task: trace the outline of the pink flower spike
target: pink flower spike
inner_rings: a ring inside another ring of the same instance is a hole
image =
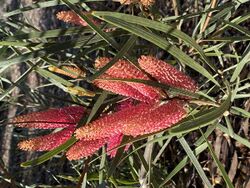
[[[122,133],[123,128],[126,124],[129,119],[142,116],[140,115],[146,110],[147,110],[152,107],[152,105],[144,103],[140,103],[140,104],[122,110],[105,116],[98,119],[76,130],[75,134],[78,139],[90,140],[94,140],[99,139],[108,138],[118,134]]]
[[[63,21],[67,23],[70,23],[83,26],[88,26],[87,22],[86,22],[79,17],[75,12],[71,11],[60,11],[62,12],[58,12],[56,16],[57,18],[58,19]],[[91,18],[90,18],[93,23],[97,25],[100,24],[99,22]],[[86,15],[90,14],[88,12],[84,12],[85,16]]]
[[[147,105],[149,106],[141,113],[136,115],[133,115],[129,118],[127,120],[124,124],[122,132],[125,135],[130,135],[135,137],[141,135],[147,134],[159,131],[168,128],[172,126],[178,122],[183,118],[185,117],[187,113],[185,109],[184,110],[184,105],[182,101],[178,100],[171,100],[164,104]]]
[[[105,145],[106,141],[106,139],[100,139],[98,140],[90,140],[92,141],[81,140],[79,141],[75,144],[67,151],[66,155],[69,160],[76,160],[81,158],[90,156],[96,152],[99,148]]]
[[[71,107],[66,107],[54,109],[50,109],[45,111],[37,112],[30,113],[25,115],[21,115],[13,118],[10,122],[10,123],[15,124],[20,127],[28,128],[47,129],[61,128],[70,127],[75,127],[76,123],[78,123],[78,122],[84,113],[84,108],[80,106],[69,106]]]
[[[107,142],[107,154],[111,157],[115,157],[115,156],[117,152],[118,148],[115,147],[117,147],[121,144],[123,136],[122,134],[117,134],[117,135],[110,137]],[[125,151],[127,151],[129,149],[130,145],[131,144],[127,144],[124,150]]]
[[[99,77],[101,79],[94,80],[93,83],[94,84],[98,87],[105,90],[125,96],[133,98],[137,100],[143,101],[146,102],[150,100],[150,99],[142,94],[137,90],[132,87],[126,83],[125,82],[108,80],[99,80],[102,79],[109,79],[113,78],[105,74],[104,74]]]
[[[188,76],[181,72],[171,65],[163,61],[151,56],[141,56],[138,60],[140,67],[143,69],[155,78],[161,82],[171,86],[188,90],[192,92],[196,91],[198,87],[194,80],[193,80]]]
[[[52,150],[65,142],[71,137],[74,132],[75,128],[73,127],[69,128],[68,128],[61,131],[43,136],[38,137],[23,141],[18,144],[18,147],[23,150],[30,151],[47,151]]]
[[[126,99],[117,103],[117,106],[115,107],[115,111],[120,111],[124,109],[129,108],[133,106],[135,106],[134,101],[135,100],[131,98],[127,98],[129,99]]]
[[[113,78],[129,79],[133,79],[150,80],[146,74],[145,74],[135,66],[125,60],[118,60],[113,66],[106,71],[106,75],[107,74]],[[158,100],[161,98],[159,90],[153,87],[144,84],[132,82],[127,82],[125,83],[137,90],[143,95],[144,95],[150,99],[147,100]],[[104,58],[100,58],[96,59],[95,66],[97,68],[101,68],[111,61],[111,58],[102,57]]]

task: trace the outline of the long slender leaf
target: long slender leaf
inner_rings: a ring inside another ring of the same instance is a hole
[[[87,125],[92,119],[98,110],[101,105],[102,105],[108,94],[106,93],[108,92],[103,91],[102,93],[98,98],[91,111],[86,122]]]
[[[201,166],[191,149],[188,144],[184,138],[185,137],[181,137],[180,139],[179,137],[179,142],[180,142],[183,148],[187,154],[197,171],[204,183],[207,187],[211,188],[213,187],[207,177]]]
[[[205,126],[209,124],[213,121],[222,116],[225,111],[229,109],[230,105],[231,97],[231,93],[230,93],[225,101],[217,108],[218,107],[213,108],[208,112],[205,114],[200,115],[196,117],[189,116],[188,118],[191,118],[187,121],[183,120],[183,123],[181,123],[177,126],[174,127],[170,129],[170,133],[182,133],[189,132],[193,130],[195,130],[201,127]]]
[[[103,16],[102,19],[110,23],[128,31],[153,43],[163,49],[167,51],[175,57],[185,64],[198,72],[209,79],[210,80],[217,85],[219,85],[219,84],[207,70],[197,63],[178,48],[175,46],[169,43],[168,41],[161,37],[151,32],[150,32],[143,28],[116,18],[115,18],[108,16]]]
[[[14,36],[10,36],[5,39],[6,41],[10,41],[26,39],[33,39],[35,38],[44,39],[62,36],[74,35],[81,34],[92,33],[93,31],[92,29],[84,27],[69,27],[71,28],[63,29],[56,29],[44,31],[35,31],[27,33],[12,35]]]
[[[230,82],[234,82],[237,78],[245,65],[250,62],[250,45],[249,43],[244,53],[240,62],[238,63],[236,68],[234,72],[233,73],[232,78],[231,76]]]
[[[96,73],[87,79],[91,80],[89,81],[96,79],[98,77],[111,67],[121,58],[130,50],[131,50],[132,47],[136,41],[137,37],[134,35],[132,35],[129,39],[124,45],[122,48],[112,60],[107,64],[103,67]]]
[[[229,188],[234,188],[234,187],[229,177],[228,176],[228,175],[225,170],[225,169],[219,160],[214,151],[212,148],[211,144],[208,141],[206,137],[204,137],[205,140],[208,146],[210,153],[212,156],[217,166],[221,172],[222,174],[222,176],[226,183]],[[202,134],[203,136],[203,133]]]
[[[56,0],[50,0],[52,1],[38,2],[33,4],[19,9],[14,10],[10,12],[4,13],[3,15],[4,17],[8,17],[23,13],[27,11],[28,11],[41,8],[45,8],[54,6],[58,5],[62,5],[66,3]],[[84,2],[91,2],[102,1],[106,1],[104,0],[84,0]],[[77,3],[81,2],[81,0],[71,0],[72,3]]]
[[[239,142],[249,148],[250,148],[250,144],[249,140],[246,139],[241,137],[242,136],[240,136],[236,134],[235,133],[233,139],[237,140]],[[223,132],[229,135],[230,135],[229,130],[227,128],[220,124],[218,124],[218,128]]]
[[[126,14],[114,12],[102,11],[94,11],[92,14],[95,16],[99,17],[108,16],[112,17],[125,21],[129,23],[137,24],[142,26],[151,28],[157,30],[161,31],[167,34],[175,37],[182,40],[187,44],[192,47],[195,48],[208,65],[215,70],[215,68],[210,63],[202,49],[196,42],[196,41],[183,32],[168,24],[164,24],[157,21],[155,21],[137,16]]]
[[[183,168],[184,168],[188,161],[188,156],[187,156],[183,158],[178,165],[175,166],[175,167],[168,175],[160,185],[160,187],[162,187],[170,180]],[[203,143],[194,150],[195,155],[197,156],[205,150],[206,150],[207,146],[208,147],[207,143]]]

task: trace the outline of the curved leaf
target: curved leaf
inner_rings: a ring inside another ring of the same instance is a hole
[[[225,111],[229,109],[231,102],[231,91],[230,93],[225,101],[224,101],[219,108],[215,107],[209,110],[207,113],[192,117],[188,116],[187,119],[188,119],[187,121],[183,120],[183,122],[179,124],[180,125],[174,127],[169,130],[171,135],[171,133],[175,134],[179,133],[179,134],[192,131],[193,130],[199,129],[201,127],[205,126],[209,124],[213,121],[222,116]]]
[[[114,12],[102,11],[94,11],[92,14],[95,16],[99,17],[108,16],[112,17],[131,23],[139,25],[161,31],[167,34],[175,37],[182,40],[187,44],[197,50],[197,51],[209,66],[214,70],[216,69],[210,64],[210,63],[202,49],[196,42],[196,41],[189,36],[183,32],[170,25],[166,23],[163,23],[156,21],[140,17],[127,14]]]
[[[153,43],[163,49],[167,51],[172,55],[191,68],[195,70],[201,74],[206,77],[214,83],[219,86],[219,84],[207,70],[199,64],[197,63],[191,58],[178,48],[163,38],[147,30],[140,26],[126,22],[122,20],[108,16],[103,16],[102,19],[110,23],[128,31],[140,37]]]

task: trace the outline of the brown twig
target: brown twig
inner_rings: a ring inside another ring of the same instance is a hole
[[[85,162],[84,163],[83,172],[82,172],[77,185],[76,188],[81,188],[82,187],[82,183],[86,174],[88,170],[89,164],[88,164],[90,160],[90,158],[87,158]]]
[[[209,12],[204,23],[202,29],[201,30],[202,34],[206,29],[208,25],[210,20],[211,20],[212,12]],[[210,8],[212,9],[215,8],[217,1],[218,0],[212,0]]]

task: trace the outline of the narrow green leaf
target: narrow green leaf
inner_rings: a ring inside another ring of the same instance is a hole
[[[242,116],[248,118],[250,118],[250,112],[247,111],[241,108],[234,106],[233,105],[230,111],[231,113]]]
[[[160,187],[164,187],[164,185],[176,175],[181,169],[185,167],[185,165],[188,163],[189,159],[188,161],[188,156],[185,156],[175,167],[168,175],[160,185]],[[203,143],[194,150],[195,155],[197,156],[201,153],[208,147],[207,143]]]
[[[101,95],[99,96],[92,109],[85,124],[88,124],[92,119],[100,107],[102,105],[108,94],[107,92],[103,91]]]
[[[44,31],[35,31],[28,33],[19,34],[7,37],[5,40],[7,41],[11,41],[27,39],[32,39],[36,38],[43,39],[52,38],[62,36],[66,36],[71,35],[69,36],[80,34],[92,33],[93,31],[93,30],[87,27],[69,27],[71,28],[63,29],[56,29]]]
[[[247,94],[237,94],[235,97],[235,99],[246,98],[250,98],[250,93],[245,93]]]
[[[8,17],[23,13],[27,11],[29,11],[35,9],[50,7],[58,5],[62,5],[65,4],[65,3],[58,0],[53,0],[49,1],[41,2],[34,3],[31,5],[18,9],[3,14],[4,17]],[[94,2],[99,1],[97,2],[104,1],[106,0],[84,0],[84,2]],[[81,2],[81,0],[71,0],[72,3],[77,3]]]
[[[87,43],[88,41],[88,45],[96,43],[104,40],[99,36],[97,36],[93,37],[93,39],[89,41],[89,36],[81,36],[81,37],[74,41],[69,41],[60,43],[50,44],[51,45],[46,44],[44,48],[34,51],[26,53],[10,59],[5,60],[7,59],[0,60],[0,68],[3,67],[10,66],[19,63],[24,62],[31,59],[36,58],[48,56],[48,55],[53,54],[60,51],[69,49],[70,48],[78,48]],[[113,35],[109,33],[108,36]]]
[[[213,187],[207,177],[201,166],[196,157],[192,151],[188,144],[184,138],[185,137],[181,137],[180,139],[179,137],[179,141],[185,151],[193,164],[202,180],[203,180],[204,183],[208,188],[212,188]]]
[[[225,116],[226,123],[227,125],[227,129],[228,127],[230,137],[232,137],[233,138],[235,133],[234,132],[233,128],[230,121],[228,116]]]
[[[24,41],[0,41],[0,46],[10,46],[25,47],[38,47],[42,45],[41,43],[24,42],[22,42]]]
[[[82,19],[87,23],[90,28],[94,31],[108,43],[117,48],[118,48],[118,46],[116,42],[111,38],[109,38],[107,34],[104,32],[89,19],[88,16],[87,16],[83,13],[81,13],[83,12],[75,7],[77,6],[74,6],[73,1],[74,0],[62,0],[62,2],[63,2],[71,9]]]
[[[132,47],[136,41],[137,37],[134,35],[132,35],[124,45],[114,58],[112,58],[112,60],[103,67],[97,72],[95,74],[88,78],[87,79],[91,81],[95,79],[105,72],[111,67],[121,58],[130,50],[132,49]]]
[[[136,24],[146,27],[161,31],[167,34],[175,37],[182,40],[187,44],[197,50],[197,51],[209,66],[215,70],[215,69],[210,63],[202,49],[196,42],[196,41],[183,32],[170,25],[166,23],[162,23],[148,19],[137,16],[126,14],[114,12],[102,11],[94,11],[92,14],[95,16],[99,17],[108,16],[122,20],[129,23]]]
[[[250,144],[249,140],[246,139],[239,136],[240,135],[235,134],[234,135],[233,139],[237,140],[239,142],[249,148],[250,148]],[[223,132],[229,135],[230,135],[229,132],[229,130],[227,128],[220,124],[219,123],[217,127]]]
[[[197,63],[178,48],[175,46],[169,43],[168,41],[161,37],[145,29],[140,26],[123,21],[119,19],[108,16],[104,16],[101,18],[109,23],[110,23],[128,31],[140,37],[153,43],[163,49],[167,51],[182,62],[188,66],[195,70],[201,74],[206,77],[214,83],[219,86],[219,84],[208,71],[199,64]]]
[[[210,111],[205,114],[200,115],[196,117],[188,116],[189,120],[185,121],[185,119],[183,119],[182,123],[179,124],[179,125],[169,129],[170,133],[175,133],[173,134],[179,133],[179,134],[192,131],[193,130],[199,129],[201,127],[205,126],[209,124],[213,121],[222,116],[225,111],[229,109],[230,105],[231,97],[231,91],[230,93],[226,100],[222,103],[220,107],[217,108],[217,107],[212,108]]]
[[[125,146],[126,148],[126,142],[130,141],[129,140],[129,137],[125,136],[124,136],[120,145],[118,148],[117,152],[114,158],[109,166],[110,166],[107,172],[107,177],[108,177],[112,176],[115,171],[116,168],[118,167],[122,160],[122,156],[124,152],[123,153]]]
[[[74,85],[74,84],[62,78],[51,72],[41,68],[39,68],[37,66],[36,70],[39,74],[53,83],[62,89],[65,90],[65,86],[68,87],[70,87]]]
[[[159,152],[157,154],[152,163],[155,165],[164,151],[165,151],[166,148],[169,144],[173,137],[171,135],[171,137],[167,139],[167,141],[163,144],[165,145],[161,146],[161,148]]]
[[[12,84],[14,85],[12,85],[2,93],[1,93],[0,97],[0,101],[1,101],[9,94],[14,90],[14,88],[18,86],[21,82],[25,81],[26,77],[32,72],[36,65],[33,65],[35,66],[29,68],[26,72],[22,74],[23,75],[19,77],[18,80],[14,81],[16,82]]]
[[[222,176],[226,183],[229,188],[234,188],[234,187],[229,177],[228,176],[228,175],[225,170],[225,169],[221,163],[213,150],[211,145],[208,141],[206,137],[204,135],[204,138],[208,146],[210,153],[212,156],[214,160],[222,175]],[[203,134],[201,130],[202,136]]]
[[[227,24],[231,27],[237,30],[243,34],[249,37],[250,37],[250,33],[248,29],[246,29],[243,27],[235,23],[220,19],[219,21],[221,21]]]
[[[99,179],[98,177],[99,181],[99,185],[103,183],[104,181],[104,175],[105,171],[104,173],[105,167],[105,163],[106,159],[105,150],[106,150],[104,146],[102,148],[102,155],[100,163],[99,172]]]
[[[18,56],[11,59],[5,60],[0,60],[0,68],[12,65],[19,63],[24,62],[31,59],[41,57],[43,57],[52,53],[59,52],[57,51],[65,50],[69,48],[76,47],[74,46],[80,45],[86,41],[72,41],[59,44],[55,44],[50,46],[46,48],[31,52],[26,53]]]
[[[250,62],[250,45],[249,43],[243,55],[242,54],[242,58],[240,62],[238,63],[236,68],[234,72],[233,73],[232,78],[231,76],[230,82],[234,82],[237,78],[241,72],[243,68],[246,64]]]

